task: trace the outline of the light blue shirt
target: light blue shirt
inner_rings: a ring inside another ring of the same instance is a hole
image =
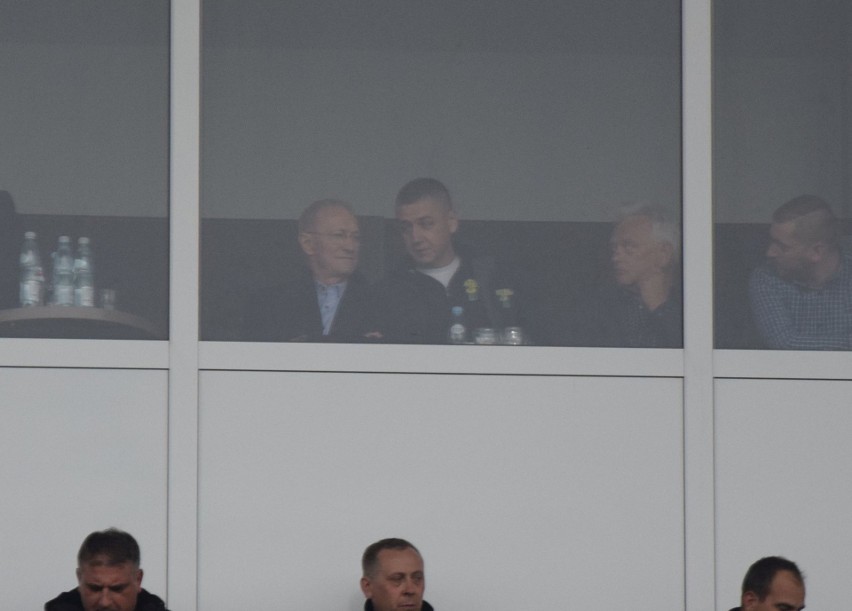
[[[328,335],[330,331],[337,310],[347,285],[346,281],[328,286],[319,282],[315,282],[319,307],[320,311],[323,329],[323,335]]]

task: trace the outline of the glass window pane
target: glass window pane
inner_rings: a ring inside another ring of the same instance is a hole
[[[168,324],[168,148],[169,2],[162,0],[134,3],[81,0],[33,0],[0,3],[0,78],[4,84],[0,104],[0,130],[4,140],[0,152],[0,278],[0,335],[20,337],[166,339]],[[25,246],[25,232],[34,232],[39,262]],[[88,238],[88,257],[81,254],[80,239]],[[69,255],[51,256],[66,251],[59,237],[66,236]]]
[[[590,0],[575,2],[342,1],[204,0],[203,7],[201,338],[209,340],[535,343],[547,345],[682,346],[679,250],[680,246],[680,3],[675,0]],[[352,209],[326,201],[298,222],[311,203],[325,200],[346,201]]]
[[[852,80],[852,5],[846,1],[818,0],[810,2],[763,0],[757,1],[717,0],[714,5],[714,174],[716,347],[816,350],[847,350],[852,348],[852,254],[849,249],[849,220],[852,215],[852,104],[849,97]]]

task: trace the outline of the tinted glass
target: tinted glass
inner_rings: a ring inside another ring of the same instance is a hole
[[[714,5],[714,154],[716,342],[717,348],[757,348],[819,350],[847,350],[852,348],[852,260],[849,253],[849,222],[852,203],[852,104],[849,93],[852,82],[852,5],[844,1],[741,1],[717,0]]]
[[[168,323],[168,142],[169,2],[156,0],[140,3],[73,0],[34,0],[0,3],[0,76],[4,89],[0,101],[0,218],[0,269],[2,309],[0,313],[0,336],[28,337],[166,339]],[[38,260],[25,245],[25,232],[34,232],[39,255]],[[80,253],[80,238],[88,238],[89,257]],[[60,245],[60,236],[68,236],[68,255]]]
[[[558,345],[681,346],[680,249],[680,3],[676,1],[475,2],[439,1],[304,2],[204,0],[203,10],[201,339],[275,341],[365,341],[446,344],[457,321],[465,328],[456,341]],[[298,219],[312,202],[331,199],[350,203],[358,225],[346,207],[326,202],[299,227]],[[620,213],[629,221],[613,236]],[[456,322],[452,307],[463,308]]]

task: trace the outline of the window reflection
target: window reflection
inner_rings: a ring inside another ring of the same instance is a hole
[[[0,335],[21,337],[165,339],[168,322],[168,146],[169,3],[165,1],[138,3],[106,3],[87,0],[37,0],[0,4],[0,72],[4,85],[0,116],[3,145],[0,150],[0,245],[2,249]],[[25,281],[33,292],[22,291],[21,281],[40,277],[20,268],[26,232],[31,232],[40,254],[43,282]],[[51,257],[67,239],[70,257]],[[92,265],[80,267],[87,251]]]
[[[680,152],[680,3],[672,0],[551,3],[367,2],[244,2],[205,0],[203,10],[201,337],[208,340],[509,343],[568,345],[682,346],[679,250]],[[617,281],[609,246],[624,202],[649,202],[648,210],[666,207],[676,239],[658,241],[659,222],[653,220],[654,272],[662,278],[656,296],[644,301],[638,281]],[[347,227],[304,230],[297,220],[312,201],[346,202],[328,217],[346,218]],[[395,199],[419,177],[441,185],[449,195],[431,191],[401,205]],[[344,238],[356,232],[351,216],[356,217],[360,242]],[[458,323],[466,330],[454,339],[450,329]],[[603,310],[627,322],[610,323]],[[619,304],[600,308],[607,296]]]
[[[852,348],[852,268],[849,262],[849,224],[852,188],[849,86],[852,75],[852,5],[826,0],[805,3],[790,1],[745,3],[728,0],[717,0],[714,5],[714,170],[716,347],[816,350],[847,350]]]

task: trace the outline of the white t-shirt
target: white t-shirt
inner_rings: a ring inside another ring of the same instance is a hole
[[[431,277],[440,282],[446,289],[454,274],[456,273],[460,266],[460,259],[456,256],[448,265],[438,268],[417,268],[418,271]]]

